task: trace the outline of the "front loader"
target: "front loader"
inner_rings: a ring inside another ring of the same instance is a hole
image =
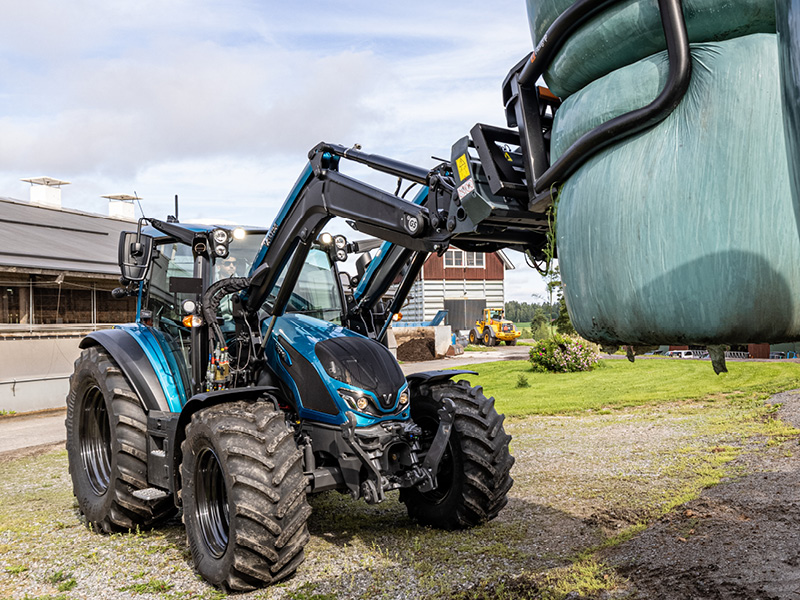
[[[470,331],[468,337],[470,344],[475,344],[482,343],[487,346],[495,346],[504,341],[508,345],[516,345],[517,339],[521,336],[521,332],[517,330],[513,322],[505,318],[504,308],[486,308],[481,316]]]
[[[494,518],[507,503],[512,463],[502,417],[480,388],[452,378],[471,374],[464,371],[432,371],[406,376],[381,340],[429,253],[445,251],[469,217],[453,184],[451,164],[445,163],[430,171],[338,146],[322,144],[311,150],[309,162],[269,230],[185,225],[174,220],[141,219],[138,229],[120,236],[119,257],[123,286],[114,295],[138,297],[137,322],[90,334],[82,342],[67,401],[67,445],[74,491],[87,524],[104,533],[155,526],[181,509],[196,570],[209,582],[229,590],[248,590],[286,578],[301,564],[308,539],[309,495],[333,489],[375,504],[397,490],[411,517],[423,524],[446,529],[473,527]],[[360,245],[322,230],[333,217],[343,218],[357,230],[386,241],[379,256],[353,277],[341,270],[344,259]],[[339,173],[342,159],[357,161],[421,186],[412,202]],[[472,249],[490,249],[519,242],[519,226],[512,219],[509,230],[473,227],[459,244]],[[393,302],[387,307],[382,296],[399,279]]]

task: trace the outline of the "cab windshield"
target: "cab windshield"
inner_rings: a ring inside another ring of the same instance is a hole
[[[318,248],[312,248],[309,253],[297,280],[293,288],[291,296],[286,308],[286,313],[296,313],[305,314],[319,319],[337,324],[341,324],[343,308],[338,286],[329,256],[326,252]],[[285,279],[286,269],[285,267],[264,304],[264,309],[271,314],[273,304],[282,286],[286,284]]]
[[[215,262],[213,274],[213,281],[231,277],[244,277],[248,276],[254,260],[256,257],[263,242],[265,231],[259,231],[257,232],[248,232],[246,236],[240,240],[234,239],[229,246],[229,255],[225,258],[217,258]]]

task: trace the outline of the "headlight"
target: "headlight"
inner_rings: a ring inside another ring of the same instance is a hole
[[[212,236],[213,239],[216,244],[225,244],[228,240],[228,232],[223,229],[217,229],[213,231]]]
[[[223,258],[227,257],[228,253],[228,247],[223,244],[219,244],[215,246],[215,254],[220,257]]]
[[[342,262],[346,260],[347,258],[347,254],[345,250],[343,249],[338,249],[336,252],[336,257],[337,261]]]
[[[203,326],[203,321],[201,317],[194,315],[190,314],[190,315],[185,316],[182,320],[183,325],[190,328]]]
[[[239,227],[238,227],[233,230],[233,238],[237,240],[241,240],[245,238],[246,236],[246,232],[243,228]]]
[[[409,401],[409,394],[407,389],[400,394],[399,398],[399,402],[401,406],[405,406]]]
[[[345,249],[346,243],[346,239],[344,236],[338,235],[334,237],[334,243],[336,248],[339,249]]]
[[[183,312],[187,314],[191,314],[195,312],[196,308],[196,302],[188,299],[183,302],[182,307]]]
[[[333,237],[330,233],[326,232],[324,232],[319,236],[318,240],[321,245],[328,246],[333,242]]]
[[[363,412],[368,407],[369,403],[368,399],[365,397],[349,390],[343,389],[339,389],[338,392],[341,398],[352,408]]]

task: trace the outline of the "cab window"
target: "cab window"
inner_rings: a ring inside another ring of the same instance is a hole
[[[341,324],[343,308],[333,268],[328,253],[318,248],[311,248],[303,267],[295,284],[285,312],[305,314],[319,319],[337,324]],[[285,279],[286,268],[285,267],[264,304],[264,308],[267,312],[271,312],[273,304],[282,286],[286,284]]]

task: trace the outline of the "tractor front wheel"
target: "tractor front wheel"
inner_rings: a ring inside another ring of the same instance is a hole
[[[471,329],[469,333],[468,340],[469,338],[469,344],[474,345],[478,344],[478,337],[474,329]]]
[[[114,360],[102,347],[94,346],[84,350],[76,361],[67,399],[67,415],[66,422],[69,468],[79,509],[86,519],[86,524],[99,531],[109,533],[151,527],[175,513],[175,507],[171,497],[147,501],[134,496],[133,492],[147,488],[147,418],[138,396],[132,389]]]
[[[490,347],[494,345],[494,339],[488,327],[484,329],[483,336],[483,342],[485,346]]]
[[[497,413],[493,398],[486,398],[480,387],[471,387],[467,381],[447,382],[421,386],[411,397],[411,418],[423,429],[423,446],[430,446],[439,425],[438,411],[443,405],[443,398],[450,398],[456,406],[453,428],[437,474],[437,488],[428,492],[421,492],[415,488],[401,489],[400,500],[406,504],[409,515],[423,524],[445,529],[460,529],[475,526],[495,518],[507,502],[507,494],[513,483],[510,473],[514,460],[507,449],[512,436],[505,433],[503,426],[504,416]]]
[[[506,341],[506,345],[509,346],[514,346],[517,344],[517,340],[515,339],[511,340]]]
[[[305,496],[306,481],[303,472],[302,457],[282,412],[275,409],[271,402],[234,402],[206,408],[193,415],[182,447],[183,459],[181,466],[185,527],[196,570],[210,583],[232,591],[252,590],[290,576],[304,560],[304,548],[309,539],[306,523],[311,511]]]

